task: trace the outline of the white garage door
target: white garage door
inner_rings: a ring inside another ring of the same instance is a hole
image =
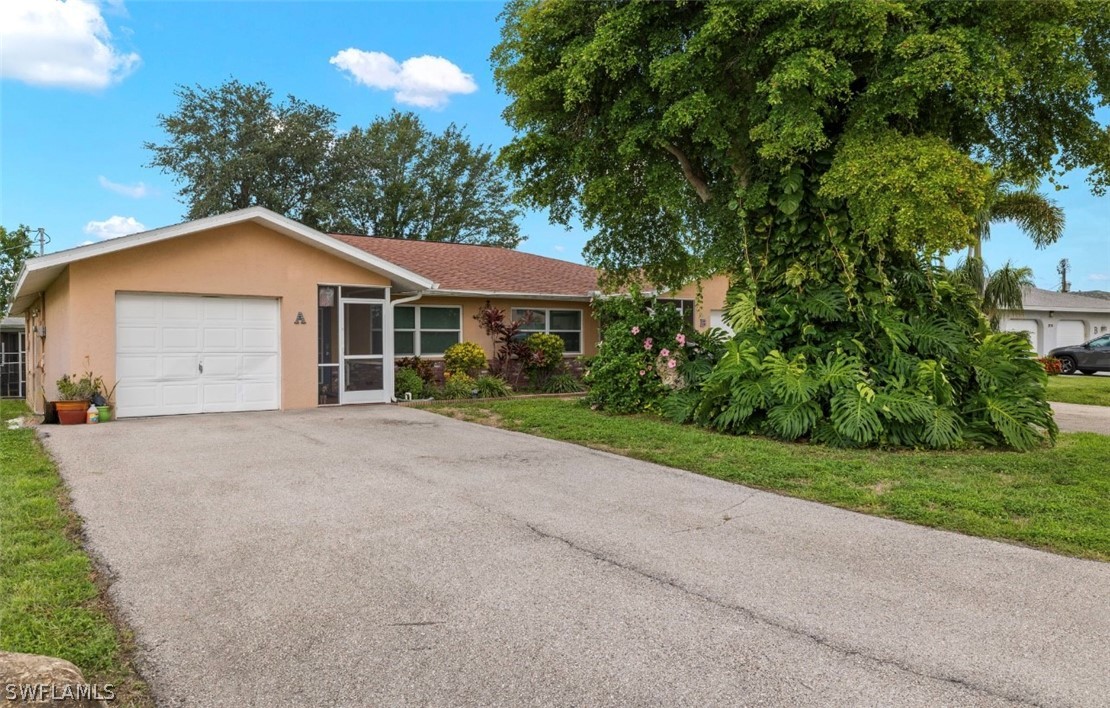
[[[1039,325],[1036,320],[1028,319],[1011,319],[1007,318],[1002,328],[1005,332],[1024,332],[1028,334],[1030,342],[1034,350],[1039,352]]]
[[[1067,346],[1084,343],[1086,340],[1085,329],[1083,321],[1077,320],[1060,320],[1057,326],[1057,340],[1056,347]]]
[[[277,409],[280,401],[279,370],[278,301],[271,299],[140,294],[116,294],[117,389],[115,397],[118,417]]]
[[[710,328],[719,328],[731,334],[733,333],[732,329],[725,321],[724,317],[725,313],[724,310],[710,310]]]

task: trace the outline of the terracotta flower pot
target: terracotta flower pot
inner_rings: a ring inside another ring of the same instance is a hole
[[[83,424],[86,422],[86,416],[89,405],[89,401],[57,401],[55,404],[60,424],[64,425]]]

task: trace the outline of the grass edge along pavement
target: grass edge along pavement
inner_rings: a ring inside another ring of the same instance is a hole
[[[730,436],[694,426],[676,424],[652,415],[619,416],[592,410],[578,401],[553,399],[501,400],[480,402],[448,401],[421,406],[428,410],[462,420],[569,442],[761,489],[874,515],[1088,559],[1110,561],[1110,475],[1098,463],[1110,459],[1110,436],[1087,433],[1062,433],[1053,447],[1046,446],[1025,453],[995,450],[926,451],[829,448],[815,444],[782,442],[756,436]]]
[[[1048,401],[1077,404],[1090,405],[1110,406],[1110,376],[1060,375],[1048,377],[1047,395]]]
[[[0,650],[64,658],[79,667],[87,683],[113,686],[115,698],[110,705],[146,707],[155,705],[148,689],[133,667],[134,641],[130,631],[121,622],[107,594],[107,584],[82,546],[82,522],[71,508],[68,493],[54,465],[31,428],[7,429],[6,420],[28,414],[22,401],[0,400],[0,545]]]

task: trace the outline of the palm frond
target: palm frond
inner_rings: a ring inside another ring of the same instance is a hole
[[[1064,232],[1065,218],[1063,210],[1051,200],[1030,187],[1003,193],[996,198],[990,209],[990,220],[996,222],[1009,222],[1014,224],[1031,239],[1037,248],[1044,248],[1058,241]]]

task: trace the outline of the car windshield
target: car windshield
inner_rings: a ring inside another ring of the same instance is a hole
[[[1087,345],[1091,347],[1105,347],[1110,346],[1110,334],[1097,337],[1087,342]]]

